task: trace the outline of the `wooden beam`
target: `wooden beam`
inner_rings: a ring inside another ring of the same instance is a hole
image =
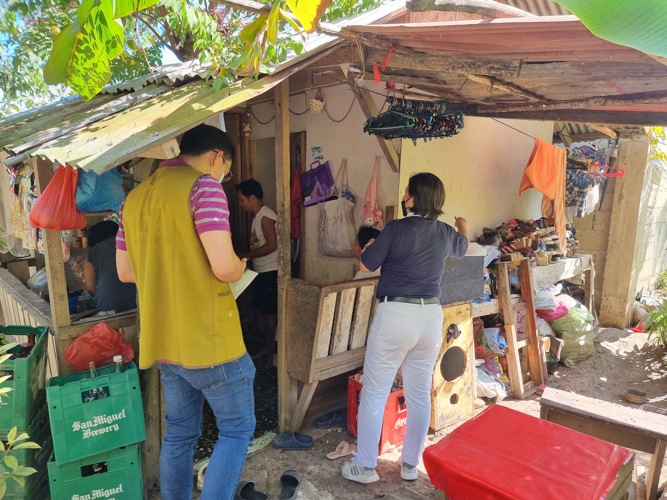
[[[436,11],[461,12],[494,18],[505,17],[537,17],[530,13],[508,5],[500,4],[494,1],[488,0],[406,0],[406,8],[412,12]]]
[[[293,411],[292,396],[296,388],[287,370],[287,333],[286,314],[287,282],[291,276],[291,250],[290,231],[291,227],[290,206],[290,152],[289,79],[286,79],[275,87],[275,107],[276,111],[275,130],[275,152],[277,204],[278,284],[278,361],[277,365],[278,373],[278,428],[280,433],[288,432]]]
[[[598,124],[587,124],[589,128],[591,128],[611,138],[616,138],[618,137],[618,133],[612,129]]]
[[[601,96],[583,99],[560,101],[541,102],[491,106],[484,108],[484,112],[494,113],[513,112],[542,111],[613,107],[645,105],[667,105],[667,92],[659,92],[628,94],[620,96]]]
[[[489,92],[492,93],[494,88],[521,97],[530,101],[542,102],[546,102],[547,99],[514,84],[500,80],[499,79],[483,75],[463,73],[465,77],[472,81],[490,86]]]
[[[606,135],[600,132],[592,132],[594,133],[579,134],[569,135],[573,142],[591,141],[592,140],[603,139],[607,137]],[[554,140],[559,141],[563,141],[556,132],[554,135]]]
[[[63,261],[62,242],[60,231],[42,230],[42,235],[45,252],[45,259],[48,281],[48,286],[51,309],[51,321],[57,341],[58,371],[61,375],[65,374],[67,369],[72,367],[64,358],[65,351],[60,344],[59,328],[70,326],[70,317],[65,272],[65,265]],[[38,191],[41,195],[54,174],[53,163],[49,160],[43,160],[39,158],[34,158],[33,163]]]
[[[554,126],[557,131],[560,138],[564,145],[569,148],[573,142],[568,130],[567,131],[566,125],[562,122],[555,122]]]
[[[358,86],[351,74],[348,77],[348,82],[366,118],[370,119],[378,114],[378,110],[368,90],[363,87]],[[390,166],[394,172],[399,172],[400,166],[400,160],[392,142],[388,140],[375,136]]]
[[[611,126],[663,126],[667,125],[667,112],[614,111],[579,109],[581,110],[565,110],[543,111],[496,113],[483,112],[484,107],[478,106],[463,105],[459,103],[455,105],[469,116],[490,117],[505,119],[517,119],[543,121],[556,121],[586,124],[590,123],[603,124]]]
[[[439,55],[427,54],[400,47],[391,54],[387,67],[394,69],[400,68],[414,71],[437,72],[451,72],[476,75],[482,75],[506,77],[518,77],[521,69],[522,61],[518,59],[500,59]],[[365,63],[368,71],[377,61],[384,61],[393,44],[378,38],[383,42],[375,47],[369,47]],[[370,37],[362,37],[362,43],[368,44]]]
[[[642,262],[642,242],[644,237],[646,212],[645,206],[650,186],[651,170],[650,161],[650,145],[646,136],[637,135],[633,136],[623,135],[620,140],[618,158],[616,166],[625,170],[625,175],[615,179],[614,194],[606,259],[600,313],[600,322],[604,327],[626,328],[631,322],[638,277]]]

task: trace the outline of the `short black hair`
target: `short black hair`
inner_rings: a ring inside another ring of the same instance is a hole
[[[202,124],[191,129],[184,134],[180,143],[180,153],[185,155],[194,156],[200,156],[212,150],[222,151],[229,159],[233,160],[236,152],[234,144],[230,137],[223,131],[216,127]]]
[[[257,199],[262,200],[264,192],[260,183],[254,179],[249,179],[236,185],[235,188],[237,192],[240,191],[245,197],[249,198],[253,195],[257,197]]]
[[[110,238],[115,237],[120,226],[115,222],[111,220],[107,220],[94,225],[90,228],[88,236],[88,244],[91,249],[97,244]]]
[[[414,206],[410,208],[411,212],[422,217],[432,219],[436,219],[443,214],[442,208],[445,201],[445,189],[443,183],[436,175],[429,173],[420,173],[411,177],[409,181],[408,188],[409,195],[413,198]]]
[[[377,229],[371,227],[361,226],[358,232],[357,239],[362,250],[368,244],[371,239],[376,239],[382,233]]]

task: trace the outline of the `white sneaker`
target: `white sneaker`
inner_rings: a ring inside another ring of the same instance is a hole
[[[403,461],[402,455],[399,460],[401,464],[401,479],[409,481],[414,481],[418,479],[418,470],[416,466],[412,466]]]
[[[379,481],[379,477],[374,468],[367,468],[356,463],[356,459],[349,462],[345,463],[342,469],[342,476],[346,479],[365,484]]]

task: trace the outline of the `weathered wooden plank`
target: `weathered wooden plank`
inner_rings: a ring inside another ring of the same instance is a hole
[[[511,294],[510,290],[509,275],[509,263],[503,262],[497,263],[497,273],[499,304],[500,312],[505,316],[505,335],[508,345],[506,349],[508,368],[508,375],[513,396],[519,399],[523,399],[524,395],[523,383],[517,345],[517,334],[513,311],[510,299]]]
[[[316,337],[315,354],[315,359],[323,358],[329,355],[329,350],[336,308],[338,293],[334,292],[325,296],[323,300],[322,308],[318,322],[319,326],[319,330]]]
[[[277,209],[277,222],[276,226],[278,250],[278,325],[277,329],[278,339],[277,367],[278,371],[278,422],[279,432],[284,433],[289,427],[292,410],[292,397],[295,387],[291,380],[288,370],[287,337],[287,327],[286,321],[287,313],[287,282],[291,277],[291,255],[290,232],[291,225],[290,212],[290,154],[289,141],[290,127],[289,104],[289,78],[276,85],[275,92],[276,118],[275,133],[275,154]]]
[[[153,159],[167,160],[168,159],[176,158],[180,152],[179,143],[175,138],[173,138],[149,150],[139,154],[139,157]]]
[[[666,449],[667,449],[667,440],[658,439],[656,443],[655,448],[652,455],[647,473],[647,500],[657,500],[658,496],[658,490],[660,477]]]
[[[294,413],[290,422],[289,432],[295,432],[300,429],[311,402],[314,394],[320,381],[316,380],[305,384],[302,390],[301,394],[295,407]]]
[[[105,323],[118,332],[122,328],[136,325],[137,317],[136,310],[132,310],[123,313],[105,317],[94,317],[78,321],[69,326],[59,328],[60,340],[73,340],[90,330],[94,325],[101,323]]]
[[[544,393],[540,402],[541,406],[545,408],[567,414],[578,415],[585,419],[654,438],[667,440],[667,416],[654,413],[646,412],[612,403],[551,388],[547,388]],[[650,449],[649,453],[654,452]]]
[[[527,259],[523,259],[519,269],[522,297],[525,302],[525,313],[524,334],[529,340],[529,345],[527,346],[531,378],[538,386],[547,382],[547,374],[542,372],[542,364],[539,345],[538,332],[533,290],[533,284],[530,261]]]
[[[288,355],[288,369],[291,376],[305,383],[312,381],[315,358],[315,342],[319,330],[318,321],[323,307],[321,299],[322,293],[321,288],[301,280],[293,279],[287,282],[287,317],[286,322],[290,326],[287,331]]]
[[[350,341],[350,350],[362,347],[366,344],[367,335],[369,331],[370,315],[375,299],[375,286],[366,286],[359,289],[354,319],[352,335]]]
[[[546,266],[538,266],[532,268],[533,285],[536,292],[560,281],[569,279],[582,273],[591,266],[591,255],[585,254],[580,254],[570,258],[563,259]]]
[[[314,377],[317,380],[323,380],[343,374],[362,367],[364,363],[366,348],[359,348],[351,351],[347,351],[317,360],[316,359]]]
[[[332,345],[330,353],[335,354],[342,352],[347,351],[349,342],[352,319],[357,291],[357,287],[341,292],[341,298],[337,310],[335,326],[333,336]]]

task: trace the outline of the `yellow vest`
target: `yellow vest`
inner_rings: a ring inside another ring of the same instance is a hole
[[[246,352],[236,302],[227,283],[219,281],[214,274],[196,230],[190,208],[191,191],[195,183],[203,174],[188,166],[165,166],[159,168],[150,178],[142,183],[128,195],[123,214],[123,221],[128,252],[137,287],[141,318],[139,365],[143,370],[158,362],[168,362],[190,368],[209,367],[240,358]]]

